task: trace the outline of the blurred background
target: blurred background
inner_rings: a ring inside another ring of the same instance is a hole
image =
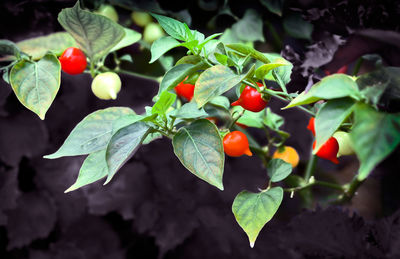
[[[266,182],[266,173],[257,157],[226,158],[224,178],[225,191],[220,191],[195,177],[185,169],[174,155],[170,142],[162,138],[140,148],[133,158],[123,167],[110,184],[103,186],[101,181],[65,195],[64,190],[74,183],[84,157],[73,157],[49,160],[41,158],[55,151],[63,142],[75,125],[88,114],[96,110],[112,106],[127,106],[142,114],[158,90],[157,79],[185,53],[178,49],[171,52],[158,62],[149,65],[151,36],[157,34],[154,30],[145,39],[118,52],[118,56],[125,57],[121,67],[139,76],[122,75],[122,89],[116,101],[103,101],[96,98],[90,90],[91,78],[89,74],[71,76],[63,73],[60,90],[44,121],[21,105],[8,84],[0,79],[0,258],[169,258],[400,258],[400,193],[399,184],[400,153],[398,149],[378,167],[360,189],[350,205],[336,206],[326,203],[331,194],[324,189],[314,188],[315,199],[310,201],[298,194],[292,199],[286,196],[276,216],[261,232],[253,249],[249,247],[246,235],[235,221],[231,208],[234,197],[243,189],[255,191]],[[379,65],[400,66],[399,1],[273,0],[243,1],[205,0],[167,1],[154,1],[114,0],[110,1],[82,0],[82,5],[91,10],[101,10],[102,6],[112,4],[116,11],[121,24],[145,34],[146,26],[141,26],[131,16],[133,11],[150,11],[167,15],[187,23],[190,27],[208,35],[222,31],[225,42],[244,42],[263,52],[277,52],[294,64],[292,80],[288,86],[290,92],[302,91],[329,73],[334,73],[341,68],[348,74],[369,72]],[[0,38],[17,42],[63,30],[57,21],[57,15],[62,8],[74,6],[75,0],[1,0],[0,5]],[[270,104],[271,109],[285,118],[284,130],[292,134],[287,144],[296,148],[302,161],[294,173],[303,174],[312,142],[312,135],[306,129],[309,117],[296,109],[281,111],[282,103],[273,99]],[[319,160],[317,172],[320,178],[345,183],[353,177],[358,167],[357,159],[351,156],[340,159],[339,165]],[[387,108],[389,112],[399,111],[399,105]],[[252,132],[257,139],[263,139],[262,132]]]

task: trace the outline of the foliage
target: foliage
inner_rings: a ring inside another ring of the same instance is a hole
[[[281,129],[284,120],[269,108],[256,113],[238,107],[230,108],[228,96],[233,92],[240,95],[246,85],[253,88],[265,99],[277,98],[288,103],[284,109],[298,107],[315,117],[316,146],[315,154],[337,130],[349,130],[355,151],[360,161],[360,168],[355,179],[359,182],[365,180],[375,167],[400,144],[400,115],[378,109],[384,103],[399,99],[398,91],[399,73],[397,68],[383,68],[356,78],[341,74],[327,76],[303,93],[288,93],[286,85],[290,82],[293,64],[276,53],[262,53],[245,41],[264,41],[261,18],[255,10],[247,10],[242,19],[236,22],[229,31],[214,34],[207,37],[201,32],[190,29],[186,23],[155,13],[151,14],[168,35],[155,40],[150,48],[151,58],[149,63],[161,62],[166,71],[160,82],[158,93],[153,99],[155,105],[145,108],[144,114],[136,114],[132,109],[125,107],[113,107],[93,112],[85,117],[71,132],[63,144],[56,152],[44,157],[50,159],[68,156],[87,155],[75,183],[64,192],[75,190],[104,178],[107,185],[142,145],[149,143],[163,136],[171,140],[174,153],[182,164],[194,175],[222,191],[225,160],[222,138],[233,129],[237,123],[265,131],[268,143],[261,147],[246,130],[242,130],[248,137],[251,150],[260,157],[267,171],[265,187],[256,193],[245,191],[240,192],[233,201],[232,211],[237,221],[248,236],[252,248],[259,233],[266,223],[272,219],[283,201],[285,191],[292,193],[320,184],[339,190],[341,197],[354,195],[354,182],[344,186],[318,181],[307,172],[295,187],[285,188],[284,180],[293,172],[292,166],[281,159],[272,159],[271,150],[282,148],[289,134]],[[93,77],[104,72],[122,72],[116,51],[129,46],[140,40],[140,34],[122,26],[104,16],[82,9],[78,0],[74,7],[61,10],[57,20],[66,31],[14,44],[6,40],[0,41],[0,53],[11,63],[2,69],[14,92],[21,103],[43,119],[59,90],[61,71],[57,56],[67,44],[75,45],[85,52],[89,60],[88,72]],[[283,26],[289,34],[297,38],[310,39],[313,27],[295,13],[284,18]],[[183,104],[173,91],[174,87],[185,79],[193,81],[195,85],[194,96],[190,102]],[[187,54],[174,64],[164,55],[176,48],[185,49]],[[282,15],[282,1],[261,1],[273,14]],[[114,57],[116,67],[110,68],[104,65],[107,56]],[[308,105],[324,101],[316,113]],[[274,81],[279,89],[267,88],[268,81]],[[205,118],[216,118],[221,124],[211,122]],[[248,31],[248,25],[255,29]]]

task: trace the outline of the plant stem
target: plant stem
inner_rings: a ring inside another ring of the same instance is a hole
[[[344,191],[345,187],[341,185],[333,183],[322,181],[317,181],[316,179],[315,184],[318,185],[328,187],[334,189],[341,190],[339,191]]]
[[[359,187],[364,181],[365,180],[359,180],[356,175],[351,182],[346,185],[343,186],[344,190],[344,191],[343,195],[340,196],[338,202],[341,203],[347,202],[351,200],[356,193],[356,192]]]
[[[245,111],[246,110],[241,110],[243,111],[239,112],[236,118],[233,118],[228,128],[229,129],[231,129],[233,126],[238,120],[239,119],[242,117]]]
[[[355,76],[357,75],[360,69],[363,62],[363,58],[361,56],[357,61],[353,70],[352,75]]]
[[[114,72],[118,73],[121,73],[137,77],[144,79],[155,81],[158,83],[159,83],[158,78],[151,76],[149,76],[145,75],[130,71],[119,69],[114,71]],[[109,69],[108,70],[112,71],[114,70]]]
[[[290,188],[285,188],[284,191],[289,192],[293,192],[302,190],[310,187],[316,185],[318,185],[334,189],[342,191],[344,191],[344,187],[338,184],[323,181],[315,180],[314,177],[311,177],[307,184],[301,186]]]
[[[308,182],[309,180],[313,175],[316,167],[317,161],[318,160],[317,156],[312,154],[310,159],[307,164],[306,171],[304,177],[305,181]]]
[[[280,50],[282,49],[282,42],[280,38],[280,37],[271,23],[267,21],[266,24],[271,35],[274,41],[275,47]]]

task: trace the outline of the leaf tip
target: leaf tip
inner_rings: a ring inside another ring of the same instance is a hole
[[[75,185],[72,185],[72,186],[65,190],[64,192],[65,194],[75,190],[78,189],[73,186]]]
[[[254,241],[250,241],[250,247],[253,248],[254,248],[255,242]]]

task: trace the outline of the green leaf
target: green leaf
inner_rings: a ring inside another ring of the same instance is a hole
[[[229,110],[230,108],[230,103],[228,98],[224,96],[218,96],[213,98],[207,103],[209,104]]]
[[[113,133],[113,123],[122,116],[135,113],[130,108],[120,107],[110,107],[110,108],[99,110],[92,113],[85,117],[82,121],[78,123],[58,150],[58,151],[50,155],[44,156],[44,158],[53,159],[65,156],[74,156],[87,154],[98,151],[106,148]]]
[[[182,44],[170,36],[166,36],[158,39],[151,45],[151,59],[149,63],[152,63],[162,56],[164,54],[170,50],[181,45]]]
[[[341,98],[337,99],[331,100],[324,104],[319,110],[315,118],[316,145],[316,146],[313,152],[316,153],[320,148],[333,134],[353,111],[355,104],[354,100],[350,98]]]
[[[269,11],[278,15],[278,16],[282,16],[282,12],[284,1],[285,0],[260,0],[261,4],[265,6]]]
[[[264,42],[263,29],[263,22],[260,15],[255,10],[251,9],[247,9],[242,19],[241,19],[236,23],[232,26],[232,30],[237,36],[240,40],[253,42],[258,40]]]
[[[109,51],[112,52],[113,52],[131,45],[137,42],[141,39],[142,35],[139,33],[133,30],[127,28],[123,28],[125,33],[125,35],[120,42],[119,42]]]
[[[9,78],[12,88],[18,99],[24,106],[38,115],[43,121],[47,111],[50,107],[60,87],[61,66],[56,56],[52,54],[47,54],[42,59],[37,62],[33,62],[25,60],[22,60],[15,64],[11,70]]]
[[[198,46],[199,49],[201,49],[208,43],[215,38],[220,36],[221,35],[223,34],[221,33],[216,33],[214,34],[213,34],[209,36],[201,42]]]
[[[358,174],[358,179],[363,180],[368,176],[375,167],[377,165],[391,153],[393,152],[400,142],[400,113],[386,113],[377,111],[365,104],[359,103],[355,108],[355,122],[350,135],[354,149],[361,163],[361,164]]]
[[[17,45],[22,51],[30,55],[35,60],[42,58],[47,52],[51,52],[58,56],[60,56],[63,52],[63,51],[69,47],[76,47],[77,45],[75,41],[69,33],[65,32],[57,32],[44,36],[36,37],[18,42]]]
[[[117,171],[132,157],[139,147],[142,142],[145,138],[149,132],[150,128],[146,123],[142,122],[136,122],[132,124],[118,130],[112,137],[107,147],[106,158],[107,163],[108,167],[108,176],[105,184],[109,183]]]
[[[214,53],[214,55],[215,57],[219,64],[220,63],[222,65],[227,66],[228,64],[228,57],[226,55],[218,53]]]
[[[264,125],[262,121],[262,118],[265,117],[265,112],[264,110],[259,112],[254,112],[246,110],[245,111],[241,117],[239,118],[237,122],[245,125],[249,127],[262,128],[264,127]],[[242,107],[238,106],[234,106],[233,111],[238,111],[240,112],[244,110]]]
[[[291,79],[291,75],[293,67],[293,64],[285,59],[280,55],[276,53],[264,53],[265,56],[273,63],[278,63],[287,64],[284,66],[280,66],[272,70],[272,75],[274,80],[280,85],[282,89],[289,83]],[[266,75],[266,79],[271,80],[273,80],[267,77]]]
[[[152,110],[152,114],[157,114],[165,116],[165,114],[168,109],[175,101],[177,96],[175,95],[177,94],[170,93],[167,91],[163,91],[165,92],[162,92],[158,101],[153,105]]]
[[[183,41],[189,40],[190,36],[186,30],[185,25],[184,23],[168,17],[151,13],[151,14],[158,22],[166,32],[168,34],[174,38]]]
[[[108,169],[106,161],[106,150],[104,149],[93,153],[88,156],[83,163],[80,169],[78,177],[75,183],[64,192],[67,193],[78,189],[86,185],[90,184],[99,180],[107,176],[108,174]]]
[[[183,127],[179,129],[178,133],[174,136],[172,141],[174,149],[174,152],[181,162],[188,170],[201,179],[222,190],[224,189],[222,181],[224,165],[224,154],[222,142],[218,129],[213,123],[205,119],[201,119],[194,122],[188,126]]]
[[[204,110],[203,108],[199,109],[197,108],[197,104],[193,102],[190,102],[183,105],[183,106],[178,109],[174,111],[175,112],[169,115],[178,118],[185,119],[189,119],[204,118],[208,117],[208,115]]]
[[[364,98],[369,103],[376,107],[379,105],[382,106],[390,107],[391,103],[394,103],[400,101],[400,68],[396,67],[383,67],[379,69],[362,75],[358,77],[356,81],[361,92]]]
[[[254,247],[254,244],[259,233],[266,223],[272,219],[279,207],[282,201],[283,197],[283,189],[280,187],[275,187],[265,191],[258,193],[252,193],[247,191],[243,191],[238,194],[235,199],[232,206],[232,211],[238,223],[246,233],[248,236],[251,247]]]
[[[307,104],[319,101],[320,100],[328,100],[341,98],[346,97],[350,97],[356,100],[360,100],[360,93],[358,89],[357,85],[353,79],[349,76],[342,74],[334,74],[326,77],[316,84],[312,86],[310,90],[307,93],[303,92],[297,97],[290,102],[287,106],[281,109],[291,108],[295,106]]]
[[[162,134],[161,134],[157,132],[152,132],[148,134],[145,138],[142,143],[142,145],[146,145],[157,139],[159,139],[163,137]]]
[[[195,65],[199,63],[200,61],[201,63],[201,58],[197,56],[191,55],[187,56],[185,56],[181,58],[177,61],[175,65],[178,66],[176,65],[185,64],[191,64]]]
[[[5,56],[10,55],[15,56],[18,60],[20,57],[21,51],[17,45],[13,42],[8,40],[0,40],[0,56]]]
[[[205,105],[209,101],[213,98],[220,95],[229,90],[239,83],[243,80],[245,76],[240,75],[236,75],[230,68],[220,65],[216,65],[204,71],[199,77],[196,83],[194,93],[194,99],[198,105],[199,108]]]
[[[263,124],[270,128],[270,129],[275,131],[279,131],[279,128],[284,124],[284,120],[283,117],[280,116],[275,113],[273,113],[269,107],[267,107],[266,114],[263,118]]]
[[[227,47],[245,55],[249,55],[254,58],[263,62],[264,63],[270,63],[270,60],[262,53],[258,51],[251,47],[244,44],[238,43],[231,43],[233,44],[228,44],[226,45]]]
[[[96,60],[104,56],[109,53],[111,49],[115,46],[124,38],[125,34],[123,27],[104,16],[92,13],[81,9],[79,1],[71,8],[62,9],[58,16],[58,21],[62,26],[76,41],[78,45],[86,54],[91,60]]]
[[[206,66],[205,63],[201,62],[195,65],[189,64],[180,64],[173,67],[169,70],[167,72],[163,78],[160,84],[160,89],[159,87],[158,95],[164,91],[167,91],[172,89],[175,87],[187,77],[196,72],[202,69]]]
[[[276,68],[281,66],[285,66],[289,64],[286,63],[268,63],[270,64],[265,64],[256,69],[255,74],[255,76],[259,79],[264,79],[265,76],[272,70]]]
[[[283,23],[283,26],[286,32],[291,36],[295,38],[312,40],[311,39],[311,37],[313,29],[313,25],[303,19],[302,18],[300,14],[296,13],[284,17]]]
[[[288,163],[281,159],[273,159],[271,160],[270,160],[267,166],[267,171],[270,178],[271,182],[278,182],[283,180],[291,174],[292,170],[292,164]]]

